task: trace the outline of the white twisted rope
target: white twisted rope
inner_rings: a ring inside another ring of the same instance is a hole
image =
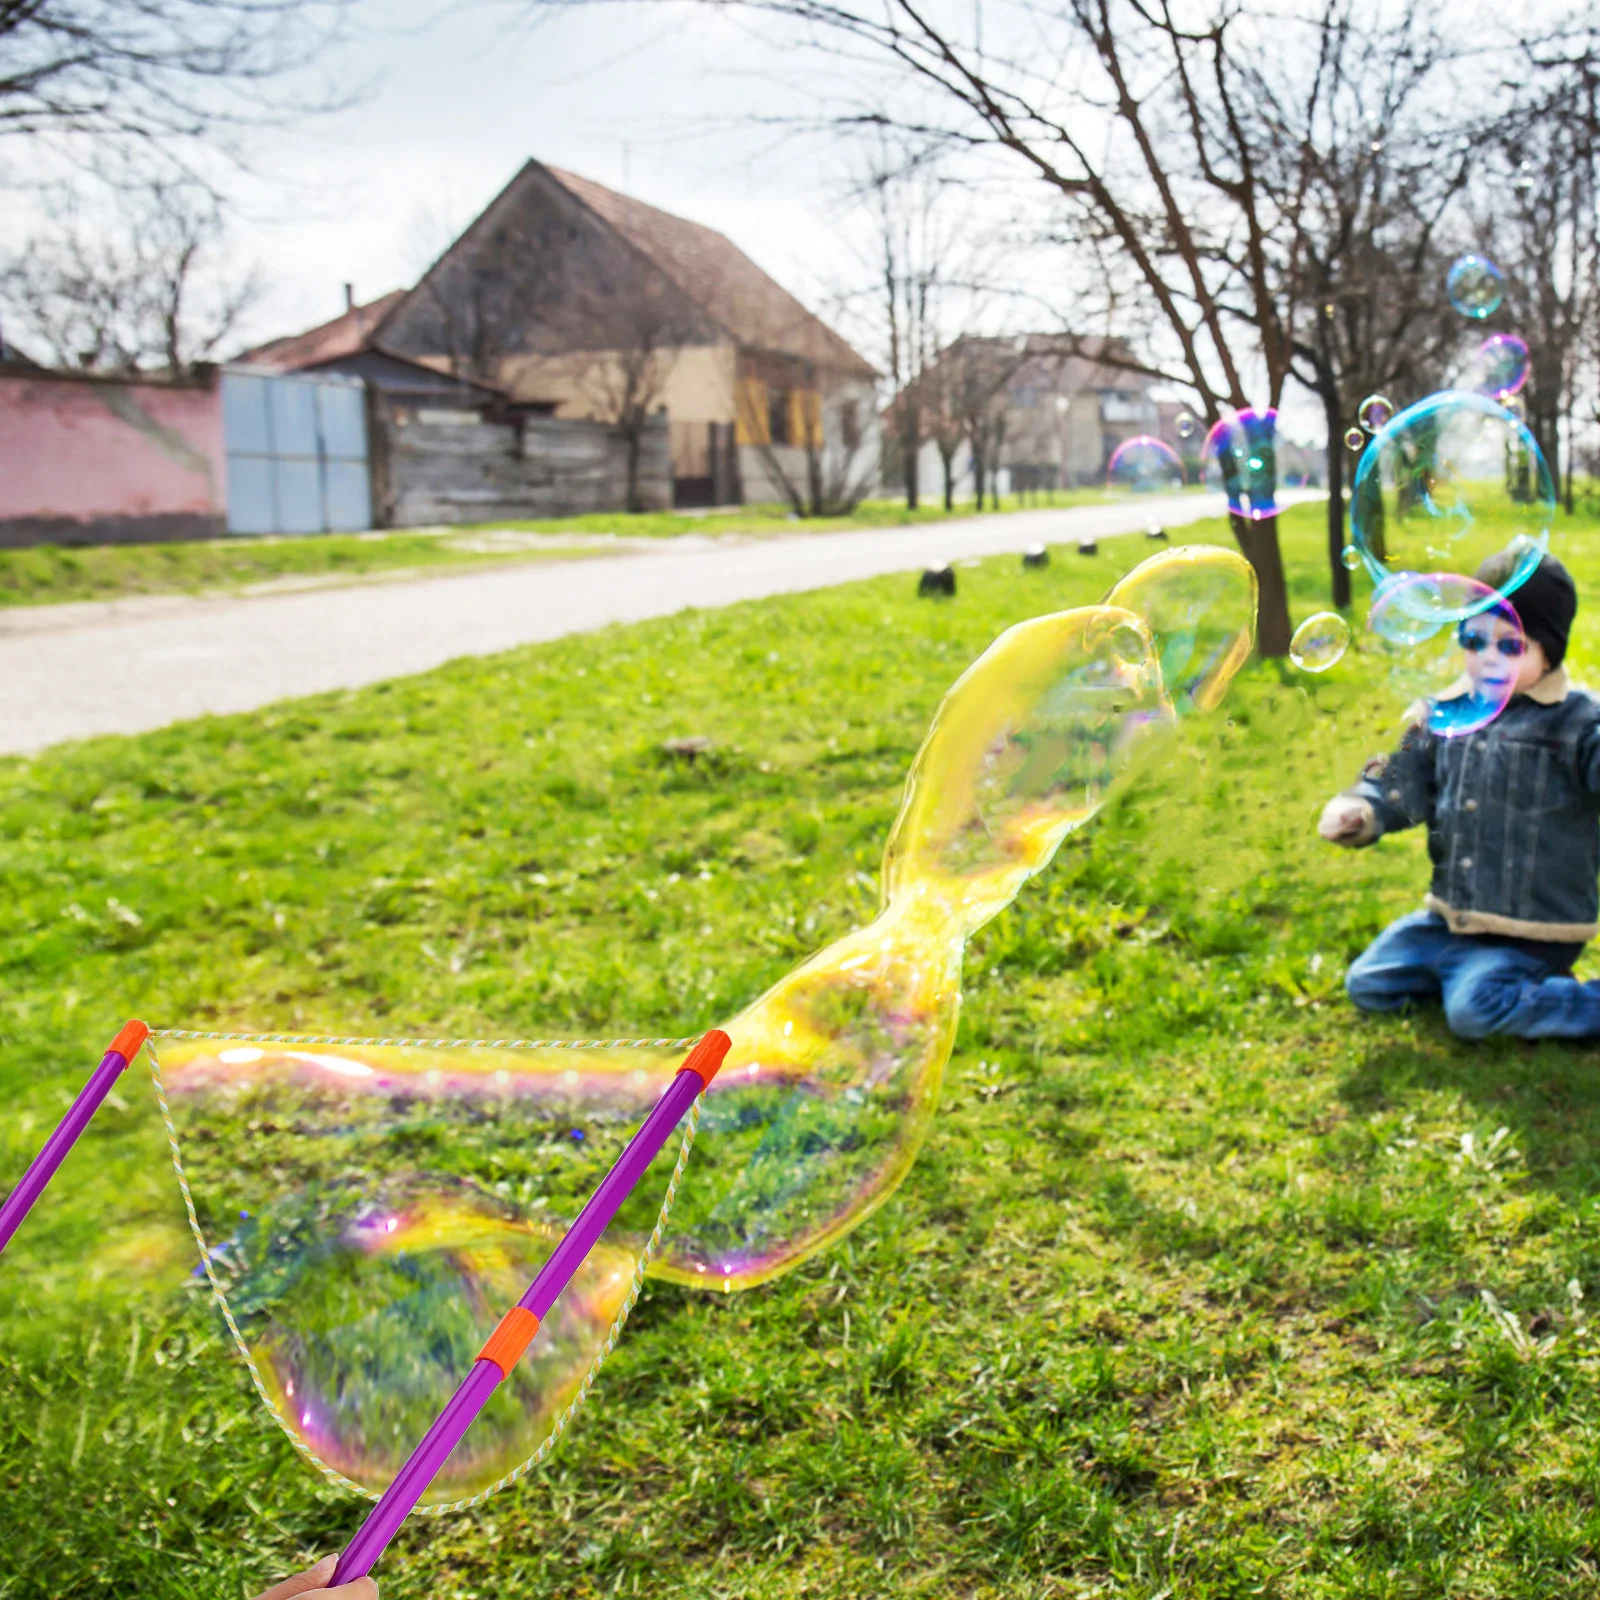
[[[548,1457],[586,1400],[600,1372],[614,1348],[643,1287],[646,1272],[661,1243],[698,1128],[705,1097],[703,1092],[692,1104],[680,1149],[653,1231],[636,1262],[628,1294],[574,1396],[535,1452],[505,1475],[471,1497],[449,1503],[417,1506],[414,1515],[439,1516],[470,1510],[526,1475]],[[182,1162],[177,1131],[168,1102],[154,1045],[147,1039],[152,1080],[188,1219],[210,1287],[260,1400],[296,1451],[330,1483],[368,1500],[377,1501],[381,1493],[356,1482],[320,1458],[284,1417],[269,1393],[254,1358],[239,1329],[213,1265],[212,1256],[202,1230]],[[168,1030],[152,1030],[150,1038],[250,1040],[264,1042],[343,1044],[420,1044],[486,1047],[483,1041],[358,1040],[271,1035],[202,1034]],[[596,1048],[659,1046],[690,1047],[697,1039],[632,1041],[521,1041],[496,1045],[500,1048],[539,1047]]]

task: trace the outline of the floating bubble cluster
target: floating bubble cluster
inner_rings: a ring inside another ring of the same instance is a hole
[[[1231,513],[1256,521],[1276,515],[1276,411],[1247,409],[1217,421],[1206,439],[1205,456],[1219,474]]]
[[[1516,549],[1516,564],[1501,592],[1510,594],[1524,582],[1548,547],[1555,502],[1553,481],[1536,442],[1516,417],[1483,395],[1447,390],[1403,410],[1372,439],[1357,468],[1351,498],[1352,541],[1376,584],[1400,573],[1472,572],[1490,555],[1510,545]]]
[[[655,1273],[695,1287],[729,1292],[770,1280],[841,1237],[893,1194],[930,1130],[957,1024],[964,948],[1169,733],[1180,713],[1214,707],[1254,645],[1255,581],[1247,562],[1219,547],[1166,550],[1129,573],[1101,605],[1037,618],[1007,630],[949,691],[915,760],[885,855],[881,915],[795,969],[725,1026],[734,1043],[708,1098],[694,1161]],[[161,1048],[174,1120],[219,1290],[279,1418],[324,1462],[370,1490],[381,1489],[681,1061],[679,1049],[490,1049],[202,1041]],[[647,1176],[434,1486],[442,1499],[480,1491],[531,1454],[604,1345],[665,1186],[670,1149]]]
[[[1185,480],[1183,464],[1176,452],[1162,440],[1148,435],[1141,435],[1125,441],[1114,451],[1108,466],[1108,483],[1111,488],[1140,492],[1181,488]]]
[[[1504,296],[1504,278],[1499,268],[1487,258],[1476,254],[1466,254],[1455,261],[1446,275],[1446,293],[1452,307],[1462,315],[1480,321],[1492,315],[1502,304]]]
[[[1480,731],[1498,716],[1513,695],[1520,660],[1527,643],[1513,606],[1494,590],[1463,576],[1450,574],[1407,574],[1391,580],[1376,595],[1363,644],[1377,664],[1390,693],[1407,709],[1408,719],[1422,721],[1439,737],[1454,738]],[[1440,610],[1465,613],[1454,620],[1439,620]]]
[[[1530,351],[1525,341],[1512,334],[1495,334],[1486,339],[1474,357],[1471,369],[1471,387],[1505,404],[1524,387],[1528,379],[1530,366]]]
[[[1349,624],[1336,613],[1324,611],[1306,618],[1295,630],[1290,642],[1290,658],[1296,666],[1305,671],[1319,673],[1329,670],[1343,658],[1351,640]]]

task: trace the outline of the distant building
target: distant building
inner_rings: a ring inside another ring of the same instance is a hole
[[[980,467],[986,480],[997,473],[996,489],[1003,494],[1103,483],[1111,456],[1122,442],[1144,433],[1162,437],[1183,453],[1174,425],[1182,406],[1157,402],[1152,396],[1153,381],[1118,363],[1132,360],[1132,349],[1121,340],[1067,340],[1047,333],[1012,337],[965,337],[943,350],[922,379],[928,436],[920,451],[919,489],[925,498],[942,494],[944,466],[932,418],[941,411],[947,418],[947,443],[957,430],[962,435],[952,457],[955,496],[971,497]]]
[[[637,433],[663,409],[668,417],[674,502],[685,506],[782,498],[782,479],[804,483],[821,459],[859,463],[876,480],[875,369],[721,234],[531,159],[413,287],[348,311],[330,324],[250,352],[246,360],[287,369],[355,372],[381,387],[402,386],[422,371],[478,387],[507,409],[599,423]]]

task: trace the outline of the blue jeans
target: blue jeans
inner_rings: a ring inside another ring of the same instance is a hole
[[[1352,965],[1345,980],[1348,997],[1364,1011],[1396,1011],[1412,1003],[1442,1001],[1448,1027],[1459,1037],[1477,1040],[1497,1033],[1532,1039],[1600,1037],[1600,983],[1579,981],[1533,954],[1477,936],[1453,934],[1437,913],[1417,912],[1393,922]]]

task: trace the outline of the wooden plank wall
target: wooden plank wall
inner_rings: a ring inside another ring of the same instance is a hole
[[[596,422],[530,416],[517,424],[484,421],[469,413],[460,422],[424,421],[399,410],[380,419],[384,525],[397,527],[553,517],[627,509],[627,441],[621,431]],[[672,502],[672,473],[668,423],[664,413],[650,420],[641,444],[639,487],[642,510],[670,509]]]

